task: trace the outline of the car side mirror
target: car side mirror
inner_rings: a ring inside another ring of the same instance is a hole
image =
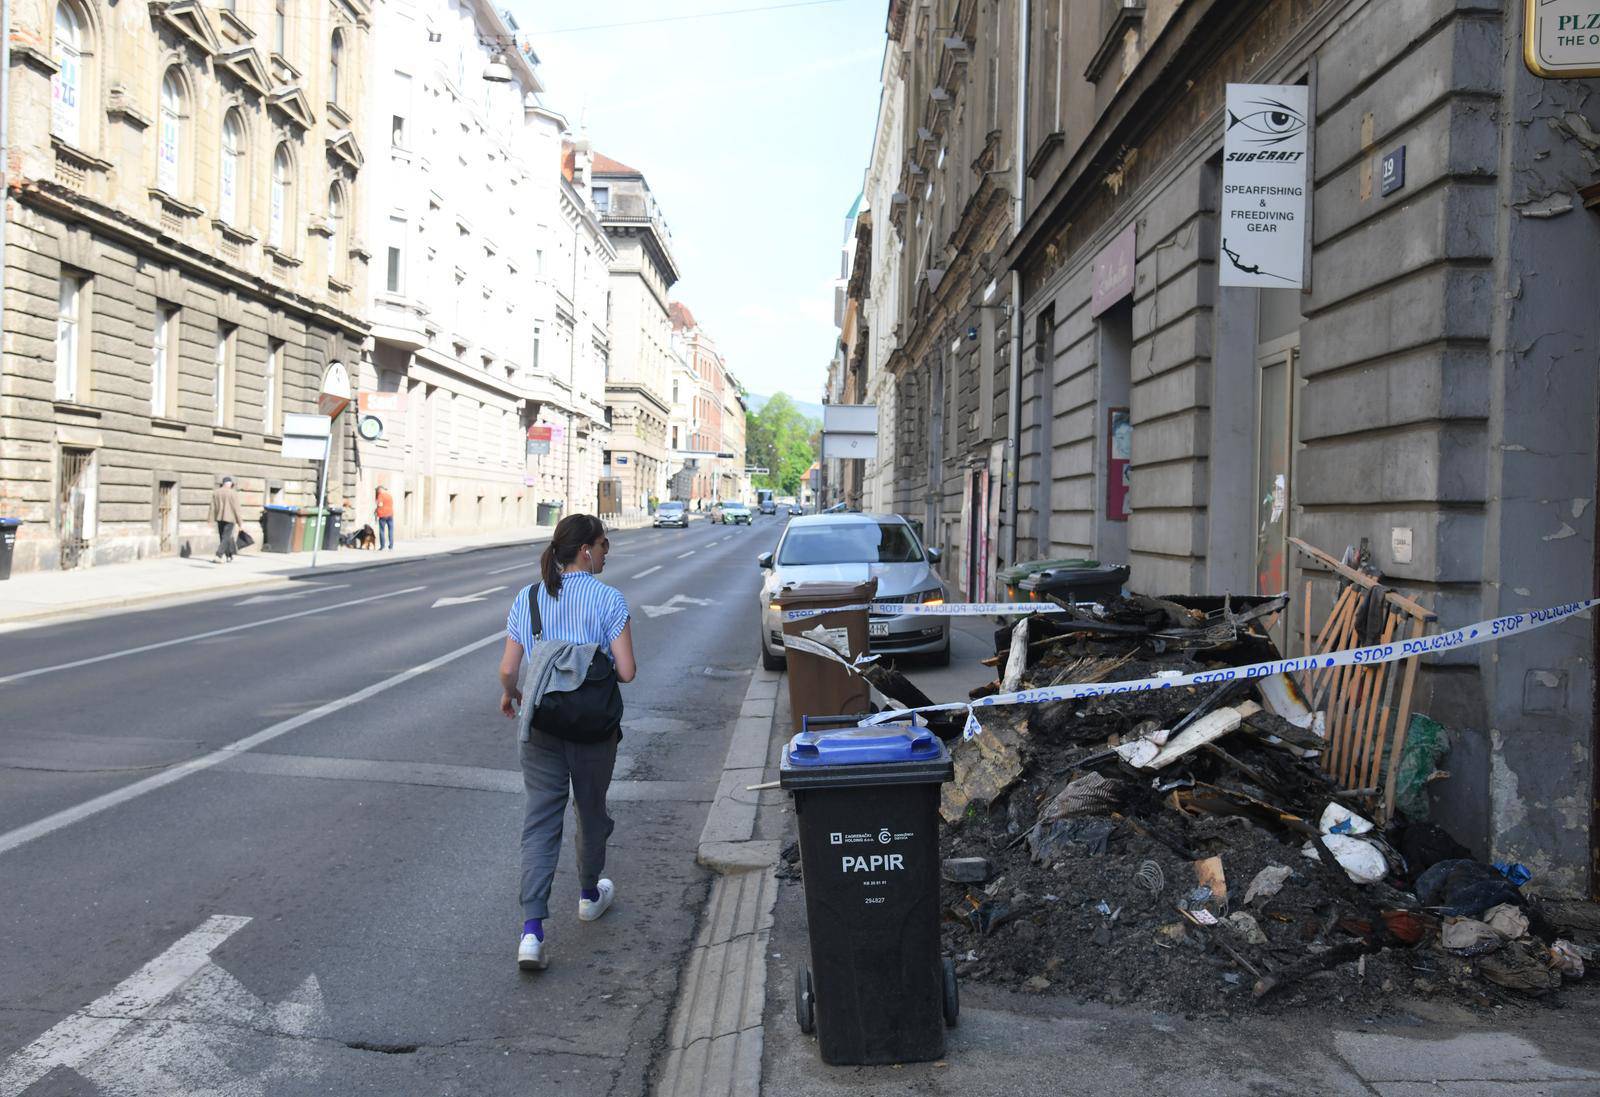
[[[773,566],[773,552],[764,552],[758,556],[758,566],[763,569],[771,569]]]
[[[942,558],[942,551],[937,548],[927,547],[926,551],[929,561],[934,564],[938,564]]]

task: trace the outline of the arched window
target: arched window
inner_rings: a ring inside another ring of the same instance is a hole
[[[226,224],[239,227],[245,219],[241,217],[240,200],[240,187],[247,187],[248,175],[245,169],[245,137],[243,124],[237,109],[230,109],[225,116],[222,134],[218,218]],[[245,210],[249,206],[246,199]]]
[[[344,38],[341,31],[335,30],[332,35],[330,45],[328,101],[336,105],[340,103],[342,54],[344,43]]]
[[[87,43],[86,29],[82,16],[65,0],[56,5],[52,49],[52,58],[58,69],[52,77],[52,133],[69,144],[80,145],[85,83],[84,61]]]
[[[281,251],[287,252],[291,250],[287,245],[289,227],[296,220],[293,202],[293,161],[287,145],[279,144],[273,159],[270,218],[268,240],[269,245]]]
[[[157,187],[171,196],[179,197],[181,152],[185,114],[185,86],[177,68],[168,68],[162,82],[160,92],[158,141]]]
[[[343,277],[344,230],[346,216],[343,186],[336,182],[330,186],[328,200],[327,272],[329,277],[338,279]]]

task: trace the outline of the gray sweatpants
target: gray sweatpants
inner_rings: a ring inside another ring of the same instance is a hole
[[[535,729],[519,747],[526,794],[526,811],[521,840],[521,902],[524,920],[548,918],[548,901],[558,861],[569,788],[577,820],[576,846],[580,889],[595,889],[605,866],[607,841],[615,826],[606,809],[606,797],[615,765],[619,736],[594,744],[580,744],[552,737]]]

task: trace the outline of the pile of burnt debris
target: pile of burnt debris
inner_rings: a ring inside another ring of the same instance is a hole
[[[945,943],[964,978],[1025,990],[1195,1012],[1227,1011],[1260,1001],[1374,1010],[1400,998],[1439,995],[1486,1004],[1552,992],[1600,962],[1600,905],[1533,899],[1522,865],[1482,865],[1440,828],[1391,809],[1392,820],[1376,826],[1386,807],[1373,788],[1342,789],[1323,766],[1324,718],[1291,675],[1230,678],[1218,683],[973,709],[982,732],[962,738],[967,712],[934,714],[930,722],[952,747],[956,778],[943,789]],[[1269,631],[1288,599],[1127,598],[1026,618],[997,630],[994,680],[971,696],[1073,683],[1115,682],[1241,666],[1279,658]],[[879,690],[906,705],[929,703],[902,675],[881,667],[868,670]],[[1412,761],[1409,742],[1380,768]]]

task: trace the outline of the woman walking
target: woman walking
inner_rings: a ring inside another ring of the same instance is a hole
[[[614,826],[605,804],[620,738],[621,697],[602,678],[612,673],[616,682],[629,683],[636,673],[628,608],[621,593],[599,580],[609,547],[604,524],[594,515],[574,514],[560,520],[540,560],[541,581],[519,592],[510,609],[500,673],[502,714],[520,720],[520,753],[527,798],[521,841],[521,905],[525,920],[518,950],[519,968],[540,971],[548,966],[544,922],[561,844],[563,818],[570,794],[576,810],[580,921],[593,921],[606,912],[616,894],[612,880],[602,878],[608,839]],[[613,700],[603,715],[601,736],[574,735],[570,726],[540,728],[532,716],[545,698],[568,705],[589,703],[595,687]],[[528,697],[519,689],[519,675],[527,664]]]

